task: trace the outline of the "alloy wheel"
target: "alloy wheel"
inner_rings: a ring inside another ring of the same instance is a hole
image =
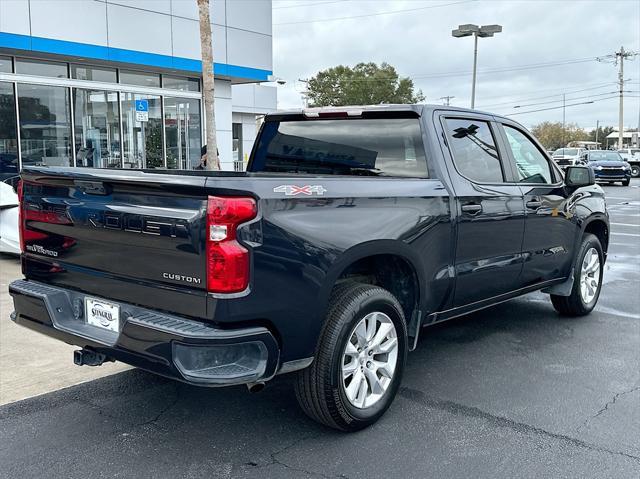
[[[398,360],[398,340],[395,325],[389,316],[381,312],[373,312],[368,314],[358,322],[351,332],[344,350],[341,364],[342,386],[348,401],[355,407],[361,409],[370,407],[378,402],[391,384]]]
[[[582,262],[580,277],[580,290],[582,299],[585,304],[590,304],[596,296],[600,282],[600,259],[597,250],[594,248],[590,248],[585,255]]]

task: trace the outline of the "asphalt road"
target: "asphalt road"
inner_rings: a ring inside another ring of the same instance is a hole
[[[606,187],[612,222],[612,239],[603,292],[596,310],[587,318],[569,319],[557,316],[545,295],[536,293],[425,331],[416,351],[410,355],[400,394],[384,418],[371,428],[351,435],[331,431],[308,420],[297,406],[287,377],[278,378],[259,394],[249,394],[245,388],[207,389],[192,387],[131,370],[0,407],[0,477],[117,477],[298,478],[549,477],[640,478],[640,182],[635,180],[630,187]]]

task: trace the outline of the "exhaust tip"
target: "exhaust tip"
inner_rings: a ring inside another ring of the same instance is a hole
[[[248,391],[251,393],[257,393],[261,391],[265,388],[265,383],[263,382],[254,382],[256,383],[251,383],[247,384]]]

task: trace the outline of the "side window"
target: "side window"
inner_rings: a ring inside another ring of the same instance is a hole
[[[489,183],[504,182],[504,176],[500,159],[494,138],[489,125],[486,121],[470,119],[447,118],[446,122],[451,149],[455,165],[459,172],[470,180],[482,183]]]
[[[549,184],[553,183],[553,176],[548,161],[531,140],[518,130],[507,125],[503,125],[506,136],[514,158],[517,172],[517,181],[524,183],[536,183]]]

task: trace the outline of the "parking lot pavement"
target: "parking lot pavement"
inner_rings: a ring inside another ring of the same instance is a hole
[[[0,405],[52,391],[128,369],[124,364],[109,363],[100,368],[79,368],[73,366],[72,357],[73,351],[77,348],[18,326],[9,320],[9,316],[13,309],[13,303],[8,293],[8,284],[21,276],[20,262],[16,257],[8,255],[0,255]]]
[[[351,435],[334,432],[309,421],[297,406],[287,377],[278,378],[260,394],[250,395],[245,388],[207,389],[193,387],[132,370],[0,407],[0,476],[7,477],[171,477],[247,478],[388,477],[411,478],[434,477],[640,477],[640,181],[634,180],[631,187],[606,187],[613,230],[603,292],[595,312],[581,319],[558,317],[544,294],[536,293],[424,331],[417,350],[410,355],[400,394],[384,418],[371,428]]]

